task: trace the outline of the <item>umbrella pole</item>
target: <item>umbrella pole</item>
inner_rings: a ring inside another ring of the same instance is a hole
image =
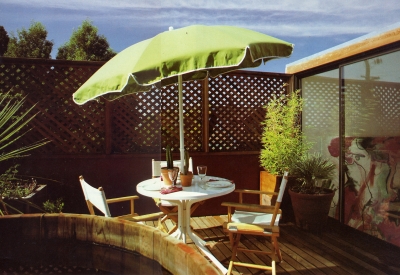
[[[182,75],[178,75],[178,83],[179,103],[179,124],[180,144],[180,169],[181,173],[183,171],[184,159],[184,135],[183,106],[183,92]]]

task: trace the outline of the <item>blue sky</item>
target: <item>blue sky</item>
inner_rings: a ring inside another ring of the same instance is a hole
[[[52,57],[55,58],[58,48],[63,44],[68,41],[73,31],[79,27],[84,19],[89,19],[99,30],[99,34],[105,35],[109,42],[112,49],[118,52],[133,44],[167,30],[169,26],[177,28],[195,24],[214,25],[232,25],[246,28],[268,34],[295,44],[294,52],[290,58],[273,60],[258,68],[259,71],[284,72],[286,64],[290,63],[348,41],[363,35],[391,25],[400,21],[400,2],[396,0],[329,0],[279,0],[255,0],[251,1],[223,0],[182,0],[49,0],[1,0],[0,7],[0,23],[9,34],[23,28],[29,28],[33,20],[40,22],[46,27],[48,34],[48,39],[54,42]]]

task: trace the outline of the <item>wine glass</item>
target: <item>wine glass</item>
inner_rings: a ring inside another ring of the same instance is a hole
[[[203,179],[206,175],[207,170],[207,166],[203,165],[201,165],[197,166],[198,177],[199,176],[201,180],[202,183],[203,181]]]
[[[170,181],[171,179],[172,186],[175,186],[176,184],[177,176],[178,178],[179,169],[174,167],[173,169],[168,169],[168,174]]]

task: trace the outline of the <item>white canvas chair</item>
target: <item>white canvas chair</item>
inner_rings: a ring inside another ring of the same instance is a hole
[[[111,213],[107,204],[130,201],[130,213],[122,216],[117,216],[120,218],[129,220],[137,222],[143,221],[154,220],[159,218],[164,215],[163,212],[153,213],[145,215],[138,215],[134,210],[134,201],[140,198],[135,195],[110,199],[106,199],[105,193],[102,187],[96,188],[93,187],[84,180],[83,176],[80,176],[79,179],[89,211],[91,215],[96,215],[94,208],[95,207],[105,215],[105,217],[111,217]]]
[[[158,228],[163,231],[171,234],[176,231],[177,227],[178,219],[177,213],[178,207],[166,201],[157,198],[153,198],[156,204],[165,215],[159,220]],[[167,166],[166,161],[156,161],[152,158],[152,178],[161,177],[161,168]],[[204,202],[203,201],[192,205],[191,210],[191,214]],[[169,219],[174,222],[174,226],[170,229],[168,229],[165,223]],[[188,171],[193,172],[193,162],[191,156],[189,159],[189,164]],[[180,167],[182,161],[178,160],[173,161],[175,167]]]
[[[228,222],[223,225],[224,231],[228,233],[232,249],[232,256],[229,265],[227,274],[231,274],[232,270],[234,266],[240,266],[265,270],[271,270],[274,275],[276,274],[275,261],[281,262],[282,258],[278,243],[279,231],[279,220],[282,213],[280,206],[286,186],[289,172],[285,172],[280,185],[279,193],[254,190],[235,190],[239,195],[239,202],[225,202],[221,205],[228,207]],[[240,240],[242,234],[267,237],[271,238],[271,251],[256,250],[243,247],[239,247]],[[237,251],[242,251],[259,254],[267,254],[271,255],[271,265],[262,265],[237,261]],[[243,203],[243,198],[244,194],[252,194],[259,195],[264,194],[278,196],[274,205],[269,205],[247,204]]]

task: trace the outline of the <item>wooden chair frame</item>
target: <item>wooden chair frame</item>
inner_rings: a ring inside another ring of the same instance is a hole
[[[288,172],[285,172],[280,187],[279,193],[273,192],[254,190],[247,190],[239,189],[234,191],[239,193],[239,202],[225,202],[221,204],[227,207],[228,211],[228,222],[224,223],[223,226],[224,232],[228,233],[230,242],[232,247],[232,256],[229,265],[227,274],[231,274],[232,270],[234,266],[239,266],[264,270],[271,270],[274,275],[276,274],[276,262],[282,261],[282,256],[279,247],[278,236],[279,238],[279,218],[282,213],[280,207],[283,195],[285,190],[288,177]],[[248,235],[261,236],[271,238],[271,251],[267,251],[248,249],[243,247],[239,247],[240,241],[242,235]],[[271,266],[242,262],[238,261],[237,254],[240,251],[261,254],[271,255]],[[232,221],[235,209],[237,211],[244,211],[251,216],[254,214],[255,218],[258,215],[263,216],[263,213],[267,214],[270,218],[269,224],[242,223],[234,222]],[[278,196],[275,205],[269,205],[247,204],[244,203],[244,194],[260,195],[264,194],[274,196]]]

